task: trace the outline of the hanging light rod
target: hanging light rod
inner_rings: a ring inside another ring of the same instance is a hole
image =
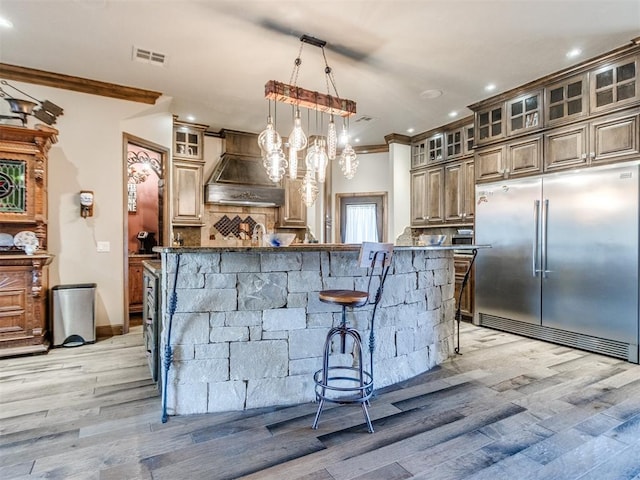
[[[265,83],[265,98],[293,105],[298,105],[311,110],[316,110],[326,113],[331,113],[344,117],[349,117],[356,114],[356,102],[348,99],[343,99],[333,96],[272,80]]]
[[[307,43],[314,46],[321,48],[325,47],[327,43],[326,41],[322,40],[306,34],[304,34],[300,37],[300,41],[304,43]]]

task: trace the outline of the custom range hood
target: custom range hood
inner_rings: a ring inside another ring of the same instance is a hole
[[[285,196],[284,189],[270,180],[262,164],[262,160],[257,142],[257,135],[248,133],[225,130],[222,133],[225,139],[225,152],[214,170],[205,187],[205,202],[213,204],[264,207],[275,207],[283,205]]]

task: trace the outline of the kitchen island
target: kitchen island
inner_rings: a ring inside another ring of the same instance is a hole
[[[282,247],[156,247],[162,258],[162,308],[161,355],[166,356],[165,345],[169,336],[173,354],[167,382],[167,411],[170,415],[226,411],[309,402],[315,399],[313,373],[321,367],[325,337],[330,328],[340,322],[341,307],[319,302],[318,291],[325,289],[367,289],[366,269],[357,268],[359,245],[329,244],[305,244]],[[375,320],[375,389],[411,378],[434,367],[453,354],[455,312],[453,250],[459,246],[425,247],[397,246]],[[347,313],[348,322],[368,340],[371,327],[371,308],[367,306]],[[173,316],[170,301],[175,292],[176,301]]]

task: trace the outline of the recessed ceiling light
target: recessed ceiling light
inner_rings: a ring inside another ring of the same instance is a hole
[[[496,89],[496,85],[492,83],[488,84],[487,84],[484,89],[488,92],[494,91]]]
[[[413,133],[415,132],[415,128],[411,127],[412,128],[408,128],[407,131],[409,133]]]
[[[187,115],[186,117],[187,121],[191,122],[195,121],[195,117],[192,115]]]
[[[578,57],[582,52],[581,49],[577,48],[574,48],[566,53],[566,57],[570,59]]]
[[[428,99],[432,99],[440,97],[444,93],[440,90],[436,89],[428,89],[430,90],[425,90],[419,94],[420,98],[424,100]]]
[[[0,17],[0,27],[8,28],[12,28],[14,26],[12,22],[9,20],[3,17]]]
[[[355,138],[354,141],[355,143],[359,143],[360,142],[360,138]]]
[[[458,113],[457,111],[452,111],[447,115],[452,118],[457,117]]]

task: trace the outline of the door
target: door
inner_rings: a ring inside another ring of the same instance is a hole
[[[539,223],[542,182],[540,178],[528,178],[515,180],[476,185],[476,223],[475,232],[477,244],[488,244],[493,247],[479,252],[476,262],[476,312],[539,325],[541,316],[541,284],[536,266],[539,262],[540,245],[538,227]]]
[[[543,240],[542,271],[542,325],[593,336],[638,345],[638,165],[604,169],[591,169],[575,174],[564,174],[545,178],[543,185],[542,236]]]

